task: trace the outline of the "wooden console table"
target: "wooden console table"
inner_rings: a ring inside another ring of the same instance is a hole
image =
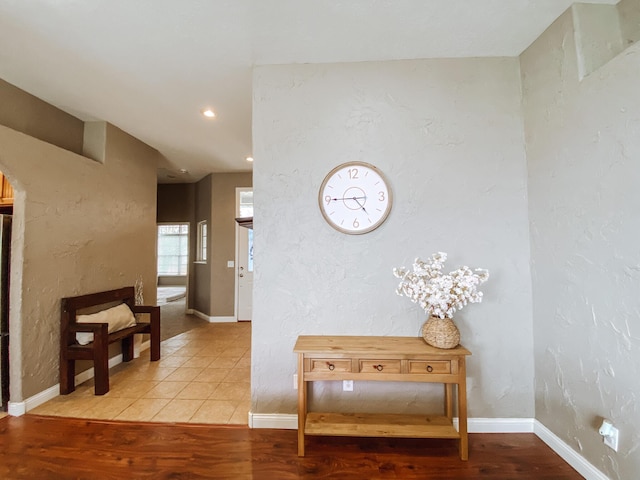
[[[447,350],[431,347],[418,337],[332,336],[299,336],[294,349],[298,356],[298,456],[305,456],[305,435],[385,437],[432,438],[458,439],[461,460],[468,460],[468,452],[465,357],[471,353],[462,346]],[[379,414],[347,414],[308,412],[308,397],[307,386],[309,382],[329,380],[426,382],[444,384],[444,416],[430,415]],[[453,425],[453,385],[457,385],[457,407],[459,422],[458,432]]]

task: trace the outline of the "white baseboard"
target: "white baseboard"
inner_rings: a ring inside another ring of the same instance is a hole
[[[25,414],[26,412],[26,402],[13,402],[9,401],[8,404],[8,412],[7,410],[8,415],[13,416],[21,416]]]
[[[610,480],[607,476],[587,461],[584,457],[579,454],[539,421],[534,419],[534,433],[571,466],[587,480]]]
[[[192,314],[211,323],[227,323],[236,322],[236,318],[232,316],[209,316],[199,311],[191,309],[188,309],[187,312],[188,314]]]
[[[534,420],[529,418],[477,418],[468,418],[468,433],[532,433],[534,430]],[[457,418],[454,418],[454,424],[457,428],[458,423]]]
[[[209,322],[212,323],[233,323],[237,322],[236,318],[232,316],[216,316],[212,317],[209,317]]]

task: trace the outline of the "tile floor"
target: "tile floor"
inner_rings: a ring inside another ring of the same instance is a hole
[[[34,414],[112,420],[230,424],[247,425],[250,406],[250,386],[251,324],[247,322],[206,324],[161,342],[161,361],[149,362],[149,351],[142,352],[141,357],[128,363],[123,363],[110,370],[110,391],[102,396],[95,396],[91,380],[77,386],[76,391],[69,395],[57,397],[28,412]]]

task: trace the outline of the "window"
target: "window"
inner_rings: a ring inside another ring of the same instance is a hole
[[[172,225],[158,225],[158,275],[175,276],[187,275],[189,224],[174,224]]]
[[[202,221],[197,224],[198,233],[197,240],[197,261],[202,262],[207,262],[207,221]]]
[[[242,218],[253,217],[254,213],[253,196],[253,190],[246,188],[237,188],[237,194],[238,192],[236,211],[237,215]],[[247,260],[246,264],[248,272],[253,272],[253,229],[242,229],[243,235],[245,230],[246,230],[247,240]],[[244,249],[242,249],[238,252],[239,256],[241,251],[244,253]],[[245,259],[240,259],[241,262]]]
[[[245,191],[239,191],[239,198],[238,211],[239,217],[253,217],[253,190],[247,190]]]

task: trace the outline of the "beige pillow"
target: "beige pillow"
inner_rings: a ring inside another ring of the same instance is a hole
[[[119,305],[93,314],[81,315],[76,316],[76,323],[108,323],[108,332],[110,333],[132,326],[136,325],[135,317],[127,304],[124,303]],[[77,342],[82,345],[86,345],[93,341],[93,333],[85,332],[76,332],[76,338]]]

